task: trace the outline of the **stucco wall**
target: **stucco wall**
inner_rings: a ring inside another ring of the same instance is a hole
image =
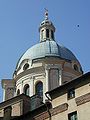
[[[52,100],[52,104],[53,108],[54,108],[59,105],[65,103],[69,104],[68,105],[68,110],[62,113],[60,113],[52,117],[52,120],[68,120],[68,114],[71,113],[75,111],[77,111],[77,116],[79,120],[89,120],[90,118],[90,103],[89,99],[90,101],[89,94],[86,93],[90,93],[90,83],[86,83],[86,85],[84,85],[80,86],[75,89],[75,98],[69,99],[68,101],[67,97],[67,93],[64,94]],[[75,99],[82,96],[85,95],[85,99],[84,99],[83,103],[79,105],[80,104],[77,104]],[[84,100],[86,99],[88,99],[88,100]]]

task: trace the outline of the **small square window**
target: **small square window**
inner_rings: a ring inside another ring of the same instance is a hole
[[[67,95],[68,99],[71,99],[75,97],[75,89],[73,88],[69,90],[68,89],[68,94]]]
[[[68,115],[68,120],[78,120],[77,115],[77,111],[73,112],[69,114]]]

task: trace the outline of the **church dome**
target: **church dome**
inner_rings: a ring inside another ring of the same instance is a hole
[[[62,59],[70,60],[70,61],[74,60],[75,61],[79,61],[77,59],[71,51],[65,47],[61,45],[58,45],[55,41],[51,41],[47,40],[46,41],[39,43],[35,45],[30,48],[23,54],[18,63],[18,67],[22,61],[27,59],[32,60],[38,59],[46,57],[58,57]]]

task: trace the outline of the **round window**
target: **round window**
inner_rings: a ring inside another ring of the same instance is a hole
[[[77,71],[78,71],[78,67],[75,63],[74,65],[74,70]]]
[[[27,70],[29,68],[29,64],[27,63],[23,66],[23,70]]]

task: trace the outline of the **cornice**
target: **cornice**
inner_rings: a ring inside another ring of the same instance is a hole
[[[44,70],[44,68],[42,67],[38,67],[30,69],[24,71],[16,76],[14,79],[16,81],[20,79],[22,77],[26,75],[36,73],[34,74],[38,73],[42,73]]]

